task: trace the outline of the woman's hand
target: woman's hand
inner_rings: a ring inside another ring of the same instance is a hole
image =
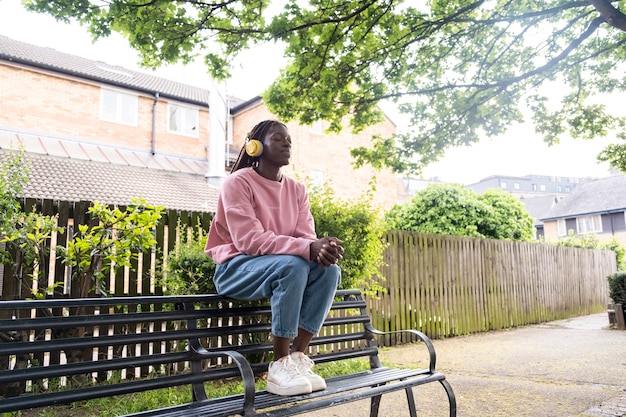
[[[329,266],[336,263],[343,258],[344,248],[339,244],[343,242],[335,237],[323,237],[311,243],[310,248],[310,259],[316,261],[323,266]]]

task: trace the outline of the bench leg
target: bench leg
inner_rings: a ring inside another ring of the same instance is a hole
[[[410,414],[411,417],[417,417],[416,407],[413,393],[412,388],[406,388],[405,390],[407,398],[407,403],[409,408]]]
[[[456,417],[456,400],[455,395],[450,384],[449,384],[447,380],[441,380],[439,381],[444,388],[447,394],[449,401],[450,413],[450,417]]]
[[[371,398],[370,417],[377,417],[378,415],[382,395],[378,395]]]

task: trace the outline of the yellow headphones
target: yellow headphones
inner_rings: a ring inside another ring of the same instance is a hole
[[[254,139],[249,139],[246,144],[245,149],[247,154],[251,157],[257,157],[261,155],[263,151],[263,146],[262,142],[259,141]]]

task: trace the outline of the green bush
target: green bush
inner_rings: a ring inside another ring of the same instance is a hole
[[[553,243],[554,245],[589,249],[606,249],[611,250],[615,253],[617,270],[622,271],[626,270],[626,247],[618,242],[615,238],[607,242],[600,242],[597,235],[591,234],[575,235],[573,230],[569,230],[568,236]]]
[[[380,273],[380,267],[384,264],[383,253],[386,245],[383,239],[383,235],[386,230],[385,226],[378,211],[373,207],[370,195],[366,194],[358,199],[347,201],[336,198],[333,189],[327,185],[323,189],[318,187],[312,189],[309,194],[312,214],[315,220],[316,232],[318,236],[335,236],[343,241],[342,245],[345,249],[344,257],[339,263],[342,270],[342,278],[341,289],[359,288],[370,294],[383,289],[372,278]]]
[[[620,304],[626,306],[626,272],[622,271],[623,272],[617,272],[608,276],[609,286],[609,293],[611,298],[615,303]]]
[[[164,275],[161,279],[161,283],[165,295],[185,295],[215,293],[215,287],[212,279],[215,272],[215,264],[210,257],[207,256],[204,250],[206,235],[201,232],[194,232],[192,236],[181,241],[177,244],[172,252],[167,256],[167,267]]]
[[[522,241],[531,241],[534,234],[534,230],[532,218],[523,205],[517,198],[501,190],[488,190],[483,194],[478,194],[457,184],[431,184],[426,188],[419,192],[409,201],[396,205],[389,210],[385,218],[390,228],[424,233]]]

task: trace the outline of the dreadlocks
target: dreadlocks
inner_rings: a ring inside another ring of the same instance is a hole
[[[255,125],[251,131],[247,134],[246,139],[241,149],[237,160],[231,169],[231,173],[243,168],[255,166],[258,164],[259,156],[255,157],[252,157],[247,154],[245,148],[249,140],[255,139],[263,142],[265,136],[268,130],[272,127],[278,125],[286,126],[285,124],[275,120],[266,120]]]

